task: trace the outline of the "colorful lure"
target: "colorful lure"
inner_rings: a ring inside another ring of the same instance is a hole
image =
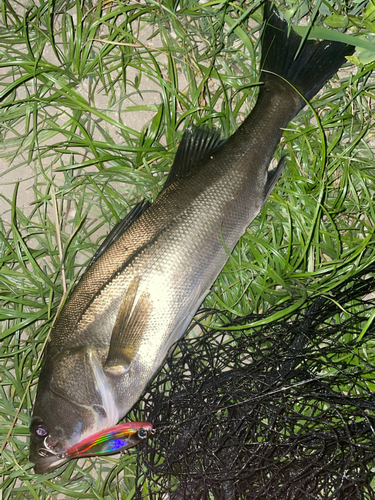
[[[154,426],[148,422],[132,422],[117,425],[94,434],[83,440],[76,445],[70,448],[66,453],[66,458],[71,459],[89,456],[96,456],[107,455],[124,451],[136,445],[150,436]]]

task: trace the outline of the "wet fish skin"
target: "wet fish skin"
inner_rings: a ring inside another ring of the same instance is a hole
[[[40,447],[31,427],[31,447],[30,460],[37,464],[36,470],[49,470],[55,466],[54,453],[62,454],[74,445],[98,431],[114,425],[131,409],[162,362],[171,345],[182,335],[228,258],[227,249],[232,250],[243,233],[262,208],[283,169],[283,161],[271,172],[269,165],[282,134],[282,130],[306,103],[293,87],[310,99],[344,62],[351,49],[336,42],[311,43],[293,59],[301,38],[292,33],[288,37],[287,26],[266,6],[266,28],[263,37],[262,84],[255,108],[235,133],[223,144],[216,132],[201,129],[187,131],[184,135],[165,187],[152,205],[137,206],[134,214],[124,220],[122,229],[109,246],[105,246],[83,276],[60,314],[48,345],[40,377],[32,422],[45,427],[50,456],[40,456]],[[288,57],[280,57],[280,51],[289,53]],[[286,81],[273,74],[281,75]]]

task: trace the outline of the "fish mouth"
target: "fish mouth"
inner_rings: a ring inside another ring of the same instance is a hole
[[[34,469],[36,473],[42,473],[49,472],[55,469],[61,465],[68,460],[68,458],[65,453],[56,452],[49,444],[47,438],[43,442],[42,446],[40,446],[36,449],[31,449],[30,457],[30,461],[34,463]]]
[[[60,454],[52,453],[48,452],[45,448],[41,448],[35,453],[30,453],[30,461],[34,463],[34,470],[37,474],[49,472],[57,468],[68,460],[65,454]]]
[[[55,456],[50,456],[42,458],[37,457],[37,461],[34,466],[34,471],[38,474],[50,472],[59,467],[68,460],[68,458],[63,456],[59,457],[54,455]]]

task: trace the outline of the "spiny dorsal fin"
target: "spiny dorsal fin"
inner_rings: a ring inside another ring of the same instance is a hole
[[[216,151],[224,144],[225,140],[221,139],[219,130],[213,129],[209,129],[205,127],[194,128],[190,126],[184,133],[176,153],[175,159],[163,188],[164,190],[166,188],[178,179],[185,175],[197,165],[202,159]]]
[[[104,366],[105,372],[115,375],[121,375],[127,371],[138,350],[144,335],[148,320],[151,307],[147,294],[143,291],[136,300],[140,278],[135,276],[130,284],[119,309],[113,329],[108,356]]]
[[[130,227],[150,205],[150,202],[144,200],[139,203],[135,205],[131,211],[119,222],[115,225],[99,247],[97,251],[92,258],[87,268],[91,267],[94,262]]]

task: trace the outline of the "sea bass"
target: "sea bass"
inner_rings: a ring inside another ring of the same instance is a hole
[[[31,425],[31,447],[30,460],[35,463],[36,472],[48,471],[60,464],[68,451],[81,442],[87,444],[92,436],[115,425],[132,408],[163,361],[172,344],[181,337],[228,258],[228,248],[231,252],[241,236],[260,211],[280,176],[284,166],[284,159],[272,170],[269,166],[283,129],[345,61],[345,56],[353,52],[353,48],[342,43],[325,41],[307,41],[301,46],[301,39],[266,3],[264,28],[262,36],[261,83],[256,104],[249,116],[233,135],[224,141],[217,132],[202,128],[188,130],[184,133],[172,167],[163,189],[153,204],[138,204],[110,234],[75,288],[58,318],[45,353]]]

